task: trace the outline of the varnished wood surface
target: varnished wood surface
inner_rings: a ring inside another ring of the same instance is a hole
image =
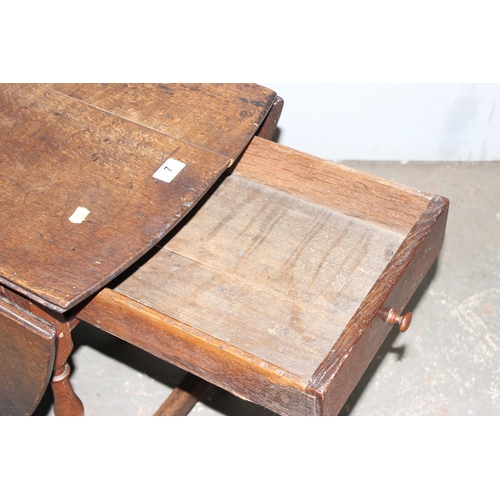
[[[113,289],[103,289],[77,316],[237,395],[282,414],[337,414],[392,326],[384,321],[386,309],[393,308],[400,313],[438,254],[444,237],[448,201],[259,139],[255,137],[231,173],[149,260]],[[142,325],[140,335],[130,325]]]
[[[68,309],[106,284],[153,246],[182,218],[240,153],[258,128],[274,102],[275,92],[252,85],[0,85],[0,167],[2,171],[2,189],[0,195],[0,225],[2,232],[0,243],[0,282],[46,306],[60,312]],[[169,185],[151,176],[169,156],[188,164]],[[91,211],[82,224],[74,224],[68,219],[79,206]]]

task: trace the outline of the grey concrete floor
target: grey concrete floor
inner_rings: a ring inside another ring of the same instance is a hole
[[[406,415],[415,416],[438,415],[500,415],[500,162],[478,163],[449,163],[342,161],[346,165],[425,191],[447,197],[451,202],[445,242],[440,255],[406,309],[413,311],[413,321],[408,331],[401,333],[394,327],[342,411],[340,415]],[[86,415],[152,415],[182,378],[185,372],[86,324],[79,324],[73,334],[75,349],[71,359],[73,370],[71,379],[75,390],[84,402]],[[210,387],[191,411],[190,416],[247,415],[273,415],[265,409],[239,399],[216,387]],[[53,415],[50,388],[35,415]]]

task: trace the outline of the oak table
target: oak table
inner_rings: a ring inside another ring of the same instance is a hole
[[[155,414],[166,415],[186,413],[209,382],[282,415],[337,415],[395,322],[407,330],[412,313],[402,314],[405,306],[437,256],[444,238],[449,200],[385,180],[270,142],[283,102],[274,92],[255,85],[137,86],[48,85],[35,87],[7,86],[2,91],[2,137],[1,163],[7,166],[7,196],[2,198],[2,228],[6,226],[8,237],[2,244],[0,275],[4,288],[0,313],[3,323],[1,374],[13,384],[1,387],[0,399],[9,412],[30,413],[46,387],[52,369],[57,413],[81,413],[83,408],[69,386],[67,358],[71,350],[70,329],[79,320],[86,321],[188,371],[190,375]]]
[[[56,414],[81,414],[84,408],[71,389],[67,359],[72,350],[71,329],[78,321],[74,314],[75,307],[120,274],[150,249],[176,225],[233,162],[257,132],[269,137],[274,132],[282,103],[272,90],[249,84],[203,85],[90,85],[68,84],[14,85],[0,85],[0,166],[2,174],[0,207],[0,414],[29,414],[35,409],[51,379],[54,393]],[[174,180],[168,176],[177,173]]]

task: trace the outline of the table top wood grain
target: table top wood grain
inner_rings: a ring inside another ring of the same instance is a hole
[[[0,197],[0,282],[37,302],[58,312],[68,310],[101,288],[133,263],[169,232],[242,152],[272,107],[276,94],[271,90],[252,84],[171,84],[167,85],[83,84],[1,84],[0,89],[0,167],[2,174]],[[153,175],[169,157],[186,165],[170,183],[157,179]],[[69,220],[79,206],[85,208],[89,213],[80,224]]]

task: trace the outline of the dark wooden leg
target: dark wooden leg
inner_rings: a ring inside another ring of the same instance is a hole
[[[56,340],[56,352],[53,375],[51,381],[51,385],[54,397],[54,412],[56,416],[80,416],[84,414],[83,404],[74,391],[69,380],[70,371],[70,367],[67,361],[72,351],[73,347],[70,324],[66,323],[60,323],[57,333]]]
[[[157,416],[186,416],[210,384],[204,380],[194,375],[188,373],[181,382],[177,388],[175,388],[171,394],[154,415]]]

